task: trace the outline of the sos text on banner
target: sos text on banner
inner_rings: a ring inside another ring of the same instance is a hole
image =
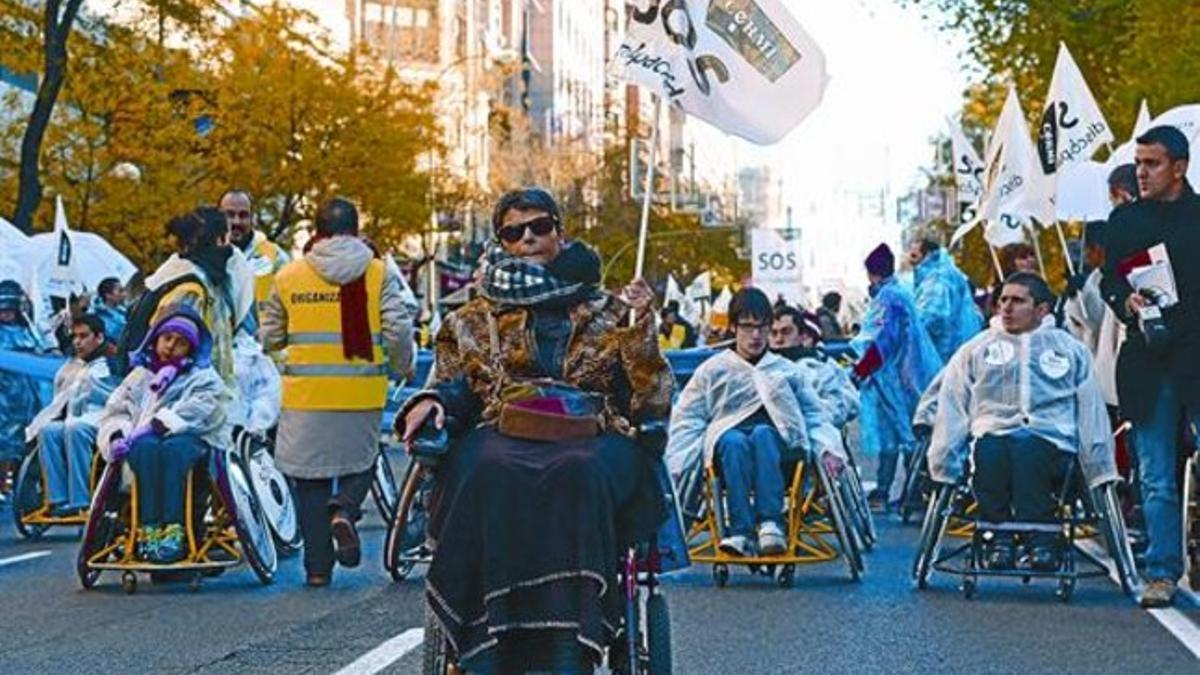
[[[791,304],[802,304],[804,300],[803,288],[801,239],[797,237],[788,237],[784,231],[763,228],[752,229],[752,281],[754,286],[764,291],[773,303],[780,295]]]

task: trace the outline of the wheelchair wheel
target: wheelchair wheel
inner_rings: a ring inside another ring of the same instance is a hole
[[[848,464],[839,483],[842,491],[842,498],[864,550],[869,551],[873,548],[877,541],[877,535],[868,503],[856,467]]]
[[[76,569],[81,585],[85,589],[92,589],[98,581],[101,571],[90,567],[89,561],[114,542],[122,535],[122,527],[115,504],[110,501],[120,480],[121,467],[119,463],[106,465],[97,481],[87,522],[85,525],[76,560]]]
[[[44,525],[31,525],[24,522],[26,517],[42,508],[46,499],[39,455],[39,451],[35,449],[27,454],[21,463],[13,488],[11,504],[15,527],[20,534],[27,539],[37,541],[49,527]]]
[[[1189,584],[1192,589],[1200,589],[1200,465],[1197,461],[1197,455],[1194,453],[1186,462],[1183,479],[1183,515],[1182,519],[1185,562]]]
[[[382,518],[385,523],[390,523],[395,517],[398,495],[397,483],[389,460],[382,444],[373,469],[373,478],[371,488],[371,494]]]
[[[448,675],[452,664],[449,643],[438,620],[426,600],[424,624],[424,635],[422,655],[422,675]]]
[[[232,501],[229,506],[233,512],[234,527],[245,558],[263,585],[269,585],[273,582],[277,564],[277,558],[270,526],[251,486],[243,460],[237,453],[227,452],[225,456],[225,489]]]
[[[935,497],[930,502],[927,508],[918,545],[917,556],[914,561],[913,570],[913,576],[919,589],[927,588],[928,578],[931,571],[933,562],[936,558],[939,544],[949,518],[947,511],[953,494],[953,486],[941,486],[935,493]]]
[[[404,581],[418,562],[429,554],[424,545],[428,520],[424,492],[431,488],[431,479],[415,461],[410,461],[405,471],[394,517],[389,523],[384,549],[384,567],[396,582]]]
[[[673,668],[672,660],[669,611],[665,596],[656,592],[651,592],[647,600],[645,612],[646,620],[646,630],[647,658],[646,671],[647,675],[671,675]]]
[[[278,552],[284,556],[299,552],[302,542],[294,500],[287,480],[276,467],[272,456],[264,446],[254,444],[252,437],[246,436],[238,443],[241,460],[247,471],[247,478],[273,535]]]
[[[1133,596],[1139,585],[1136,565],[1124,520],[1120,499],[1117,494],[1115,482],[1109,482],[1092,491],[1092,499],[1104,533],[1104,537],[1110,556],[1114,561],[1122,590],[1126,595]]]
[[[901,500],[900,514],[902,523],[907,525],[910,521],[912,516],[920,507],[925,505],[925,484],[926,450],[927,444],[922,442],[912,454],[906,470],[904,491]]]
[[[858,546],[857,538],[841,497],[841,490],[835,485],[833,480],[826,472],[820,461],[814,463],[825,495],[829,515],[844,558],[845,558],[852,581],[860,581],[864,566]]]

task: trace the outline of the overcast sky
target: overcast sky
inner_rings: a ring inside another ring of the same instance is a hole
[[[804,238],[814,266],[807,283],[823,286],[822,280],[843,278],[853,285],[865,285],[860,260],[880,241],[897,238],[899,231],[858,215],[856,194],[886,192],[888,221],[894,221],[896,197],[923,182],[920,167],[932,168],[931,139],[944,130],[946,116],[957,115],[968,80],[959,63],[957,46],[916,10],[903,10],[892,0],[781,0],[823,49],[830,80],[821,106],[777,146],[763,148],[713,132],[710,157],[727,156],[740,165],[768,164],[782,177],[784,204],[794,207],[796,224],[804,228]]]

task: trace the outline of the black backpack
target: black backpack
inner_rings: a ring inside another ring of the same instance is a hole
[[[187,274],[171,280],[155,289],[145,291],[128,313],[127,322],[116,344],[116,352],[111,360],[110,365],[113,375],[123,379],[130,370],[130,359],[142,344],[151,326],[151,322],[160,305],[162,298],[179,285],[190,282],[202,284],[202,280],[195,274]]]

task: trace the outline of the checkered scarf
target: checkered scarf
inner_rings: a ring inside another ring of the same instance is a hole
[[[496,242],[488,251],[484,279],[480,292],[482,296],[498,304],[514,306],[531,306],[554,301],[568,301],[597,292],[600,278],[600,261],[598,255],[583,242],[573,241],[564,245],[558,256],[546,265],[531,263],[508,253]]]

